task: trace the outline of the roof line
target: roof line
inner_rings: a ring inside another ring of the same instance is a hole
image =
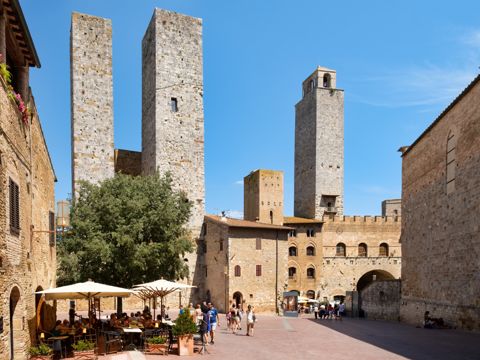
[[[422,133],[402,154],[401,157],[403,157],[423,138],[442,118],[470,91],[480,80],[480,73],[472,81],[449,105],[443,110],[440,114]]]
[[[34,60],[35,64],[34,65],[38,68],[42,67],[37,53],[34,44],[28,27],[21,7],[18,1],[19,0],[12,0],[12,3],[17,13],[26,37],[26,40],[31,50]]]

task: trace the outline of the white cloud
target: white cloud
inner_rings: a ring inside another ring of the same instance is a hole
[[[243,211],[237,210],[228,210],[226,211],[225,212],[227,217],[239,219],[243,219]]]
[[[241,180],[235,181],[234,184],[237,185],[243,185],[244,184],[243,179]]]
[[[366,104],[371,106],[396,108],[407,107],[434,107],[440,105],[445,106],[456,98],[461,91],[470,83],[479,72],[480,54],[480,29],[476,29],[456,38],[456,56],[453,65],[444,59],[438,59],[438,63],[429,62],[412,67],[400,69],[392,69],[374,76],[357,79],[364,84],[369,82],[372,93],[367,92],[350,94],[352,101]]]
[[[426,106],[430,105],[445,104],[453,100],[473,79],[478,71],[478,68],[474,66],[466,66],[460,69],[454,69],[442,67],[431,64],[427,64],[422,67],[411,68],[380,76],[363,79],[365,81],[375,82],[380,83],[380,87],[384,89],[381,97],[375,94],[375,99],[363,96],[352,94],[352,100],[358,102],[367,104],[372,106],[397,108],[404,107]]]

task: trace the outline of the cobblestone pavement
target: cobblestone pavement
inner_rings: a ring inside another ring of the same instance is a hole
[[[255,324],[255,337],[246,337],[244,329],[236,336],[226,331],[224,317],[222,317],[215,344],[207,347],[209,353],[203,357],[211,359],[240,359],[244,360],[261,359],[330,359],[420,359],[424,360],[463,359],[480,360],[480,334],[453,330],[430,330],[397,323],[346,318],[342,321],[330,320],[315,320],[308,316],[301,318],[284,318],[272,316],[258,316],[259,321]],[[102,357],[98,359],[121,360],[136,360],[144,359],[143,354],[131,352]],[[146,359],[159,359],[160,355],[147,355]]]

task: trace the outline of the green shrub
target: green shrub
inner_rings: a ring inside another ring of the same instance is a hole
[[[35,356],[43,356],[50,355],[52,352],[52,350],[48,345],[44,344],[39,344],[38,346],[34,346],[30,347],[29,351],[30,355]]]
[[[156,336],[155,337],[147,338],[146,341],[147,343],[152,344],[164,344],[166,343],[166,339],[164,337]]]
[[[11,73],[8,68],[8,66],[4,63],[0,63],[0,76],[2,76],[6,83],[9,84],[11,83]]]
[[[76,351],[86,351],[93,350],[95,347],[95,343],[90,341],[83,340],[79,340],[77,343],[72,345],[73,349]]]
[[[175,324],[172,329],[173,335],[175,336],[179,336],[193,334],[197,332],[197,327],[191,316],[186,312],[182,313],[184,314],[179,315],[175,322]]]

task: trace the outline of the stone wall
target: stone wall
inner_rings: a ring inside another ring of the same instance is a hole
[[[203,221],[205,201],[204,178],[204,126],[203,101],[202,20],[184,15],[155,8],[153,16],[142,42],[142,166],[144,175],[158,171],[162,174],[171,172],[175,187],[186,192],[188,198],[193,204],[192,214],[189,225],[198,234]]]
[[[382,320],[399,321],[399,315],[401,292],[401,280],[385,280],[383,281],[374,281],[363,290],[361,292],[361,308],[365,317],[374,320]]]
[[[13,331],[14,357],[20,359],[26,358],[29,346],[34,341],[37,328],[35,291],[55,286],[55,277],[56,261],[55,242],[50,242],[49,225],[49,212],[54,212],[54,183],[55,177],[33,99],[28,103],[32,110],[31,122],[26,126],[22,121],[22,117],[15,102],[8,98],[4,81],[0,78],[0,126],[2,130],[0,137],[0,230],[1,236],[0,243],[0,315],[3,319],[4,330],[0,335],[0,359],[11,359],[10,336]],[[12,231],[10,227],[10,198],[9,182],[11,178],[19,187],[19,209],[20,231]],[[10,301],[11,297],[16,303],[12,319],[10,319]]]
[[[319,67],[303,84],[304,92],[302,100],[296,106],[295,145],[295,188],[294,211],[295,216],[310,218],[320,218],[326,213],[343,214],[344,145],[343,91],[335,88],[336,71]],[[332,81],[329,87],[324,87],[319,82],[325,75],[331,76]],[[309,88],[307,84],[311,84]]]
[[[207,251],[205,255],[205,279],[204,286],[212,301],[219,310],[223,311],[230,306],[236,293],[240,293],[243,300],[244,309],[248,305],[253,305],[257,312],[276,312],[276,290],[278,299],[285,289],[287,282],[287,263],[288,259],[287,246],[287,228],[278,230],[270,229],[257,229],[245,227],[231,227],[227,223],[223,224],[206,220],[207,230],[205,237]],[[261,265],[261,276],[256,276],[257,265]],[[240,266],[240,273],[234,271],[236,266]],[[257,242],[260,242],[260,249],[257,248]]]
[[[296,267],[297,275],[288,281],[288,290],[298,290],[305,297],[308,291],[313,291],[316,298],[331,300],[336,296],[345,296],[347,291],[356,290],[358,283],[362,279],[361,284],[367,283],[373,279],[373,275],[379,280],[386,278],[399,279],[401,274],[401,247],[399,242],[400,236],[400,217],[383,217],[355,216],[351,217],[341,216],[330,217],[324,216],[322,225],[285,223],[285,225],[297,228],[296,235],[289,237],[289,246],[297,246],[297,256],[289,256],[289,267]],[[345,256],[337,256],[337,246],[340,242],[345,245]],[[380,244],[388,244],[388,256],[380,256]],[[307,270],[310,266],[315,269],[315,278],[307,277]],[[359,249],[360,244],[366,245],[367,251],[366,256],[361,256]],[[307,255],[306,250],[307,246],[315,247],[315,256]],[[314,237],[308,237],[307,233],[308,228],[314,230]]]
[[[403,250],[401,319],[412,324],[420,324],[423,320],[424,311],[429,311],[432,317],[442,317],[447,324],[466,329],[480,330],[480,288],[479,284],[480,264],[480,227],[478,217],[480,209],[480,78],[479,76],[403,155],[402,172],[402,246]],[[451,180],[447,190],[447,168],[453,171],[453,186]],[[447,167],[447,158],[452,165]]]
[[[72,195],[78,191],[78,181],[87,181],[91,183],[97,183],[114,176],[113,109],[112,49],[112,33],[111,20],[73,12],[71,30],[71,68],[72,134]]]
[[[128,175],[139,176],[142,172],[141,166],[142,162],[142,153],[135,151],[120,149],[115,149],[115,173],[122,173]]]
[[[401,216],[401,199],[390,199],[382,201],[382,216]]]
[[[244,220],[258,221],[263,223],[281,225],[283,224],[283,171],[263,170],[264,169],[253,172],[244,178]]]

